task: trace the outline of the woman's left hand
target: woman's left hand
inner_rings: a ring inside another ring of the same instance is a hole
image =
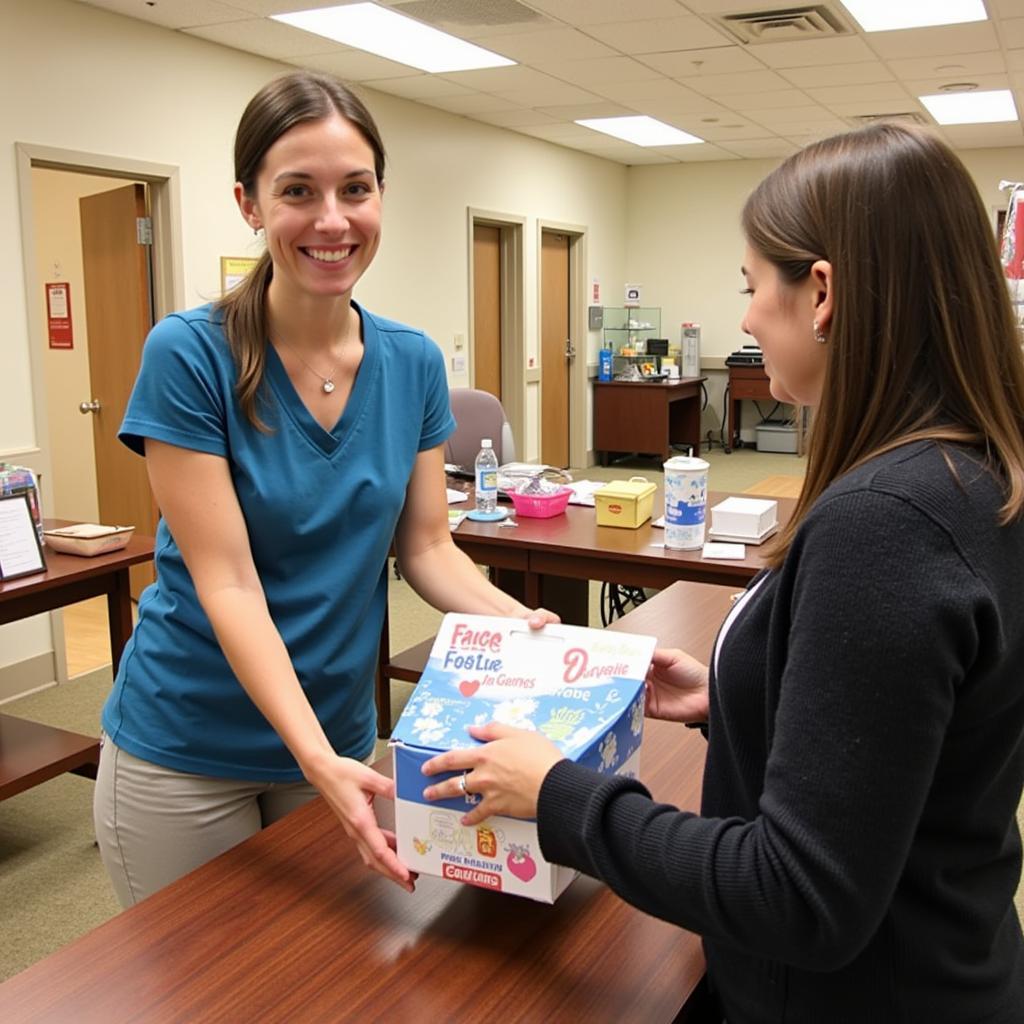
[[[421,769],[426,776],[453,771],[464,773],[424,789],[424,796],[431,800],[458,798],[464,793],[480,795],[481,800],[462,820],[462,824],[472,826],[495,814],[521,818],[535,818],[541,785],[552,766],[564,758],[562,752],[541,734],[493,722],[483,726],[470,726],[469,733],[485,744],[472,748],[447,751],[426,762]]]

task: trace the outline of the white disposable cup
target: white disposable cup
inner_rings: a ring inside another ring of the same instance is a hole
[[[708,464],[705,460],[693,457],[678,456],[670,459],[663,464],[665,479],[664,493],[665,497],[665,547],[683,550],[701,548],[704,542],[705,528]]]

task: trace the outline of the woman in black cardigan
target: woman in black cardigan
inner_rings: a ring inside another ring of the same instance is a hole
[[[1013,900],[1021,869],[1021,841],[1015,817],[1024,776],[1024,363],[991,228],[973,182],[958,158],[931,134],[898,125],[878,125],[806,147],[766,178],[745,203],[743,273],[750,300],[742,328],[761,344],[774,398],[814,407],[820,428],[812,438],[804,487],[793,518],[769,551],[769,563],[724,622],[707,668],[680,651],[658,651],[648,676],[648,715],[707,726],[708,751],[700,816],[657,803],[637,780],[600,776],[569,762],[542,736],[493,724],[474,730],[479,747],[439,755],[424,771],[464,770],[466,790],[482,795],[465,824],[498,814],[537,818],[543,856],[596,876],[637,907],[703,935],[711,989],[728,1024],[907,1022],[1019,1024],[1024,1018],[1024,942]],[[458,778],[427,788],[434,797],[453,795]]]

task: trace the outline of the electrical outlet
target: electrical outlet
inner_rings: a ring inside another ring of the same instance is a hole
[[[454,334],[454,349],[459,352],[463,349],[465,342],[465,336],[460,333]]]
[[[465,356],[457,355],[451,357],[451,368],[454,373],[465,373],[466,369],[466,360]]]

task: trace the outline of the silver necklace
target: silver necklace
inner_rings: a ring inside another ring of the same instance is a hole
[[[329,395],[336,389],[336,385],[333,379],[341,367],[341,361],[328,376],[324,376],[315,369],[287,342],[282,337],[277,339],[288,348],[305,367],[321,381],[321,389],[324,393]]]

